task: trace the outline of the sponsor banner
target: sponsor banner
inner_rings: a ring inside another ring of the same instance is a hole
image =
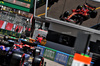
[[[1,29],[5,29],[5,27],[7,23],[5,20],[1,28]]]
[[[8,30],[10,30],[11,31],[13,27],[14,24],[8,22],[5,29]]]
[[[75,57],[73,55],[69,55],[68,61],[67,62],[67,66],[71,66],[73,61],[73,57]]]
[[[23,26],[20,26],[19,34],[20,33],[22,33]]]
[[[12,29],[12,31],[15,31],[16,25],[15,23]]]
[[[7,6],[13,8],[18,9],[23,11],[30,12],[30,9],[28,8],[17,5],[6,2],[2,2],[1,0],[0,5],[2,5]]]
[[[0,29],[0,34],[6,35],[10,35],[10,34],[14,36],[20,37],[21,35],[22,34],[11,31],[3,29]]]
[[[20,32],[21,28],[21,26],[18,26],[19,29],[18,34]]]
[[[18,28],[19,31],[18,24],[15,29],[15,33]],[[17,30],[17,32],[18,32],[18,31]]]
[[[65,66],[67,65],[67,61],[68,61],[69,54],[64,53],[59,51],[56,52],[55,60],[54,61],[61,64]]]
[[[33,3],[33,0],[17,0],[25,3],[27,3],[31,4],[32,1]]]
[[[1,28],[4,22],[5,21],[0,20],[0,28]]]
[[[15,29],[15,33],[17,31],[19,33],[21,33],[23,28],[23,26],[21,26],[17,25]]]
[[[31,28],[26,27],[25,30],[27,31],[31,31]]]
[[[31,28],[29,28],[28,31],[31,31]]]
[[[3,34],[3,30],[1,28],[0,30],[0,34]]]
[[[48,59],[54,61],[56,53],[57,50],[56,50],[49,48],[46,47],[44,53],[44,55],[43,56]]]
[[[48,59],[61,64],[65,66],[71,66],[73,61],[74,56],[73,55],[69,55],[69,54],[58,51],[50,48],[39,45],[37,46],[40,50],[41,48],[41,56],[43,56]]]
[[[29,29],[27,28],[27,26],[25,30]]]
[[[37,48],[39,48],[41,51],[40,55],[43,56],[45,48],[44,46],[38,45]]]

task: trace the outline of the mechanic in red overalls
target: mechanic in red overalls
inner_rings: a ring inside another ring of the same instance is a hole
[[[36,42],[35,43],[39,45],[43,39],[43,38],[39,33],[38,36],[36,38]]]
[[[40,34],[37,34],[39,35],[35,38],[38,39],[39,36],[40,38]]]
[[[43,39],[42,35],[40,38],[39,36],[37,40],[40,44]]]

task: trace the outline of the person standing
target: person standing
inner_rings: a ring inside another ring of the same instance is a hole
[[[45,37],[44,36],[42,42],[41,40],[41,45],[44,46],[45,46],[45,45],[47,41]]]
[[[19,28],[17,28],[16,31],[17,33],[19,30]]]
[[[39,45],[40,45],[42,40],[43,40],[43,37],[39,35],[36,37],[36,42],[35,43]]]
[[[39,34],[38,34],[36,38],[37,41],[38,37],[42,36]]]

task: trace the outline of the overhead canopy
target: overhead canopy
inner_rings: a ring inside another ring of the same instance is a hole
[[[91,0],[93,1],[100,2],[100,0]]]

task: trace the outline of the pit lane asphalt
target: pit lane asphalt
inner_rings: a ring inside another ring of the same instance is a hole
[[[48,16],[56,19],[59,19],[59,16],[66,11],[70,11],[68,12],[72,13],[71,10],[74,9],[79,5],[83,5],[85,2],[85,0],[59,0],[58,3],[54,3],[54,5],[52,5],[50,9],[48,11]],[[82,26],[90,27],[96,25],[98,23],[100,23],[100,21],[97,20],[100,18],[99,15],[100,17],[100,9],[97,10],[98,14],[97,17],[93,19],[91,18],[83,22]],[[45,5],[37,9],[36,14],[37,15],[45,13]],[[99,7],[100,7],[100,1],[99,3],[97,2],[92,1],[88,0],[87,0],[87,4],[88,3],[94,6]],[[64,7],[64,5],[65,5],[65,6]]]
[[[53,61],[49,60],[45,58],[44,57],[44,62],[46,62],[46,66],[65,66],[63,65],[62,65]],[[32,66],[32,64],[30,62],[28,66]],[[31,62],[32,62],[32,61],[31,60]],[[26,65],[25,64],[25,66],[26,66]]]
[[[45,63],[46,61],[46,66],[65,66],[58,63],[52,61],[45,58],[44,61]]]

